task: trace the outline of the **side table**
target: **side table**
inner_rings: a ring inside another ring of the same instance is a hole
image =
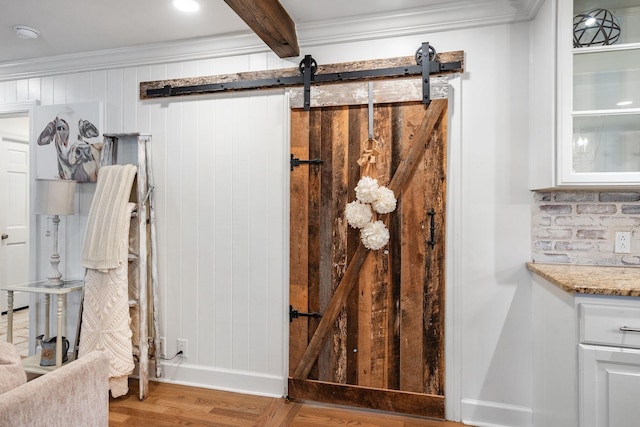
[[[13,292],[26,292],[40,294],[44,294],[45,300],[45,329],[44,334],[47,339],[50,333],[49,321],[50,315],[50,301],[51,295],[55,295],[57,306],[57,343],[61,343],[63,334],[63,314],[66,309],[66,295],[70,293],[82,290],[84,285],[83,280],[65,281],[62,285],[54,286],[46,286],[46,280],[15,285],[9,285],[1,287],[0,290],[7,290],[7,312],[8,316],[7,333],[7,342],[12,343],[13,339]],[[56,345],[56,367],[46,367],[40,366],[39,355],[30,356],[23,360],[23,364],[27,372],[42,374],[58,368],[62,365],[62,345]]]

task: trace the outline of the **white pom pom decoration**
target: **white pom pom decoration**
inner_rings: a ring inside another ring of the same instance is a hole
[[[371,221],[372,217],[372,213],[370,205],[361,203],[361,202],[356,200],[347,204],[345,210],[345,216],[350,226],[354,228],[361,228]]]
[[[357,200],[363,203],[370,203],[374,202],[377,198],[377,191],[379,187],[377,180],[368,176],[363,176],[359,181],[355,188],[356,196]]]
[[[380,186],[377,190],[377,198],[372,204],[373,209],[378,213],[383,214],[393,212],[396,208],[396,199],[392,190],[384,186]]]
[[[378,250],[385,246],[388,243],[390,236],[389,232],[383,222],[379,220],[366,224],[361,230],[361,240],[363,244],[367,249]]]
[[[367,176],[363,176],[359,181],[355,188],[356,200],[347,204],[345,208],[345,216],[348,222],[351,227],[360,229],[360,235],[362,243],[367,249],[378,250],[384,247],[389,242],[390,236],[389,232],[384,223],[379,220],[373,221],[373,214],[372,209],[379,214],[386,214],[392,212],[396,209],[397,201],[392,190],[384,186],[379,186],[377,179]]]

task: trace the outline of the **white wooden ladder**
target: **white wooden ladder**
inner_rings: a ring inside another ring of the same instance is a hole
[[[130,300],[130,307],[138,307],[137,325],[138,336],[134,337],[138,342],[138,348],[133,350],[138,356],[139,397],[142,401],[148,394],[150,347],[152,355],[155,359],[156,377],[161,377],[161,366],[160,359],[163,351],[158,334],[158,290],[157,267],[157,245],[155,221],[154,186],[151,158],[151,135],[138,133],[108,133],[103,135],[104,141],[101,159],[101,165],[133,163],[137,165],[135,201],[137,205],[135,219],[137,219],[137,248],[130,248],[130,261],[138,261],[137,278],[139,286],[138,297]]]

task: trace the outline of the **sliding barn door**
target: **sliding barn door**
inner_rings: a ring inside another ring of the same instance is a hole
[[[374,145],[368,138],[368,106],[326,107],[291,111],[291,156],[301,160],[320,159],[320,164],[302,164],[292,168],[290,183],[290,311],[289,396],[294,399],[319,401],[444,418],[444,288],[446,149],[446,100],[436,100],[427,108],[421,103],[382,104],[374,106],[374,138],[380,151],[366,169],[357,164],[364,152]],[[356,198],[354,188],[365,172],[376,177],[379,183],[393,189],[398,200],[397,208],[393,213],[377,216],[391,233],[389,243],[380,250],[367,250],[360,242],[360,232],[348,225],[344,215],[345,206]]]

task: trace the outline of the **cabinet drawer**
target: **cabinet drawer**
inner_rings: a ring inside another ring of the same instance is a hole
[[[640,348],[640,306],[612,305],[586,304],[580,304],[580,343],[612,346],[632,348]],[[626,328],[631,330],[622,331],[621,328]]]

